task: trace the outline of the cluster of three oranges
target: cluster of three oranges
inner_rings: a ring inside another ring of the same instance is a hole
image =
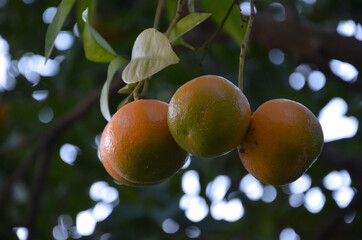
[[[109,174],[118,181],[131,186],[148,186],[160,183],[175,174],[184,164],[190,153],[199,157],[211,158],[223,155],[237,148],[241,160],[247,171],[260,181],[267,184],[280,185],[292,182],[301,176],[319,156],[323,145],[323,132],[318,120],[310,110],[301,104],[287,99],[276,99],[263,103],[252,115],[248,100],[239,88],[225,78],[212,75],[208,75],[193,79],[182,86],[175,92],[169,104],[156,100],[139,100],[128,104],[117,111],[103,131],[100,146],[100,153],[103,165]]]

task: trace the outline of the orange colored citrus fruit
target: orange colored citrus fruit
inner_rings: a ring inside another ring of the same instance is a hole
[[[152,183],[150,184],[145,183],[143,184],[139,184],[128,181],[119,175],[119,173],[115,171],[108,161],[108,158],[104,158],[103,160],[102,158],[102,163],[104,167],[110,176],[117,181],[126,185],[136,187],[143,187],[151,185],[153,185]]]
[[[106,126],[102,134],[100,145],[100,154],[104,167],[112,177],[118,181],[131,186],[145,186],[157,184],[165,180],[177,172],[184,164],[189,154],[178,146],[171,135],[167,125],[167,120],[168,104],[157,100],[139,100],[130,103],[124,106],[117,111]]]
[[[263,183],[275,185],[283,185],[294,181],[300,177],[313,163],[318,157],[322,149],[324,141],[322,129],[318,120],[310,110],[301,104],[287,99],[276,99],[265,102],[252,115],[248,131],[243,141],[238,147],[239,155],[242,162],[248,172]]]
[[[206,75],[194,79],[181,86],[175,93],[171,99],[168,114],[168,124],[171,133],[175,140],[181,147],[195,156],[208,158],[215,157],[225,154],[237,147],[242,140],[248,128],[251,113],[248,101],[244,94],[233,83],[222,77],[211,75]]]

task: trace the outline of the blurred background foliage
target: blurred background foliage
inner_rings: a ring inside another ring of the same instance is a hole
[[[215,159],[192,158],[184,168],[169,180],[156,186],[145,188],[132,188],[115,183],[104,169],[98,157],[97,148],[101,133],[106,123],[99,110],[99,94],[107,73],[107,64],[89,62],[84,56],[83,44],[76,27],[76,8],[72,10],[55,43],[55,49],[48,62],[44,64],[44,51],[45,33],[59,3],[53,0],[0,0],[0,239],[186,239],[190,238],[209,239],[362,239],[361,197],[362,147],[362,131],[358,124],[362,121],[362,81],[359,73],[362,69],[362,2],[358,0],[301,0],[279,1],[259,0],[252,35],[248,45],[245,69],[244,91],[254,111],[261,103],[274,98],[288,98],[300,102],[309,108],[319,117],[326,139],[325,147],[320,157],[302,178],[292,184],[274,187],[262,184],[246,173],[235,151]],[[195,77],[206,74],[221,75],[237,84],[240,41],[243,32],[237,7],[234,7],[222,31],[208,46],[205,57],[203,50],[194,51],[182,46],[173,46],[180,59],[180,64],[170,66],[153,77],[146,97],[168,101],[179,86]],[[129,59],[134,40],[141,31],[153,25],[157,1],[136,0],[120,1],[103,0],[97,2],[92,25],[111,45],[118,54]],[[184,36],[184,40],[195,48],[201,48],[216,30],[233,1],[195,1],[196,11],[213,13],[212,17]],[[165,32],[174,14],[177,0],[167,0],[161,18],[159,30]],[[124,96],[114,94],[123,84],[119,73],[114,77],[110,105],[113,114]],[[249,2],[240,2],[241,11],[247,15]],[[78,4],[90,4],[88,0],[78,0]],[[183,15],[188,14],[185,6]]]

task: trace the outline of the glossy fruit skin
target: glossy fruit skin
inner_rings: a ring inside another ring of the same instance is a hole
[[[322,129],[318,120],[310,110],[301,104],[287,99],[275,99],[264,103],[253,113],[248,131],[243,141],[238,147],[239,156],[243,164],[247,171],[260,181],[266,184],[277,185],[287,184],[294,181],[304,174],[317,158],[322,150],[324,141]]]
[[[157,100],[139,100],[130,103],[124,106],[117,111],[106,126],[102,134],[100,145],[100,154],[104,167],[113,178],[126,185],[133,186],[148,186],[157,184],[165,180],[177,172],[184,164],[189,154],[179,147],[170,134],[167,124],[167,118],[168,104]]]
[[[148,183],[142,184],[140,184],[132,182],[129,181],[120,176],[118,172],[115,171],[108,161],[108,158],[104,158],[103,160],[102,158],[102,163],[104,167],[110,176],[114,179],[120,183],[124,184],[128,186],[137,187],[144,187],[154,185],[153,183],[147,184]]]
[[[181,86],[175,93],[171,99],[168,114],[168,124],[171,134],[179,145],[188,152],[199,157],[210,158],[223,155],[234,149],[242,140],[247,130],[251,115],[250,106],[247,99],[240,89],[223,77],[212,75],[206,75],[194,79]]]

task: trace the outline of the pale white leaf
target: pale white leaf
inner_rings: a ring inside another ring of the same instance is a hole
[[[133,83],[138,82],[152,76],[153,75],[169,65],[178,63],[179,59],[173,50],[171,46],[169,41],[165,35],[153,28],[150,28],[143,31],[137,38],[134,44],[132,51],[131,62],[127,65],[122,74],[123,82],[129,83]]]

